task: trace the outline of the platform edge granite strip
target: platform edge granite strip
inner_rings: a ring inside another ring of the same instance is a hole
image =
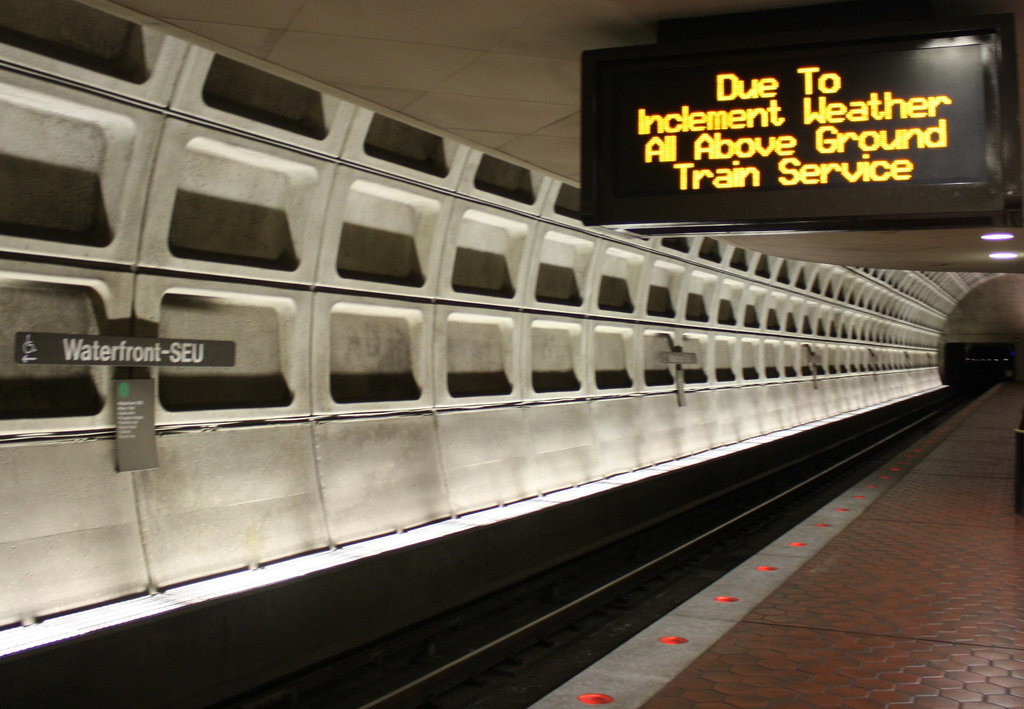
[[[790,578],[907,475],[1001,387],[996,386],[948,418],[940,427],[918,440],[732,570],[532,705],[528,709],[562,709],[583,705],[578,697],[589,694],[607,695],[616,709],[639,709],[669,684]],[[685,637],[686,643],[670,644],[659,642],[660,637]],[[773,566],[776,570],[768,572],[758,570],[758,566]],[[736,598],[728,603],[716,600],[721,597]]]

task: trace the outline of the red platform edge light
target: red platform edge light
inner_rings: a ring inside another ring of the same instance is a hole
[[[578,695],[578,699],[581,703],[591,705],[600,705],[614,703],[614,698],[606,694],[592,693]]]
[[[823,523],[818,523],[814,526],[824,528],[831,527],[832,525],[831,524]]]
[[[866,499],[866,496],[862,495],[855,495],[854,494],[853,499]]]
[[[722,603],[730,603],[737,602],[740,600],[736,597],[728,596],[716,596],[715,601]]]
[[[678,636],[666,636],[662,637],[657,640],[661,643],[669,645],[679,645],[687,643],[688,639]]]
[[[762,571],[766,572],[773,571],[777,570],[777,567],[771,566],[764,565],[756,567],[758,571]]]
[[[793,542],[789,543],[790,548],[791,547],[802,547],[807,546],[807,543],[801,542]]]
[[[835,511],[842,512],[846,512],[851,511],[847,508],[835,508]]]

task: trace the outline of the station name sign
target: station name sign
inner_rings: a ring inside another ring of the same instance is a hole
[[[18,332],[15,338],[15,361],[21,364],[112,366],[142,366],[147,367],[174,366],[229,367],[235,364],[235,342],[229,341],[126,337],[30,332]]]
[[[1019,206],[1020,178],[1014,70],[1005,60],[1013,51],[1005,21],[992,21],[955,32],[947,28],[879,39],[868,37],[829,44],[823,35],[809,45],[765,46],[753,50],[698,52],[684,45],[657,45],[600,50],[584,53],[582,205],[585,223],[612,226],[719,225],[791,227],[796,224],[851,228],[921,218],[956,221],[1001,217]]]

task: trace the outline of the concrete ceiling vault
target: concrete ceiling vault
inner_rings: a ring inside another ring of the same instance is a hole
[[[187,0],[79,0],[99,8],[206,45],[222,53],[317,88],[572,183],[579,181],[579,56],[583,50],[654,42],[657,20],[827,4],[817,0],[521,0],[508,3],[489,0]],[[727,237],[732,243],[774,255],[853,266],[971,272],[1024,272],[1024,259],[999,263],[988,258],[991,249],[974,229]],[[1014,13],[1020,45],[1024,0],[935,0],[934,5],[943,11],[966,13]],[[1024,241],[1024,229],[1016,229],[1017,242]]]

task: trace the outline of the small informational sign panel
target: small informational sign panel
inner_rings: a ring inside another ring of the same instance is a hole
[[[116,459],[118,472],[130,472],[156,469],[158,464],[154,423],[154,382],[150,379],[113,380],[116,424]]]
[[[147,367],[174,366],[231,367],[235,361],[235,342],[229,341],[127,337],[31,332],[18,332],[15,339],[15,361],[23,364],[110,366],[140,366]]]
[[[672,351],[664,354],[663,359],[664,363],[680,365],[693,365],[697,364],[697,353],[677,351]]]
[[[677,405],[681,407],[685,406],[685,382],[684,367],[698,365],[698,358],[696,353],[690,352],[684,352],[680,346],[673,346],[671,350],[662,354],[662,362],[670,365],[674,365],[677,399]]]
[[[813,388],[818,389],[818,371],[824,361],[820,352],[816,352],[807,345],[805,345],[806,359],[807,364],[811,371],[812,377]]]

